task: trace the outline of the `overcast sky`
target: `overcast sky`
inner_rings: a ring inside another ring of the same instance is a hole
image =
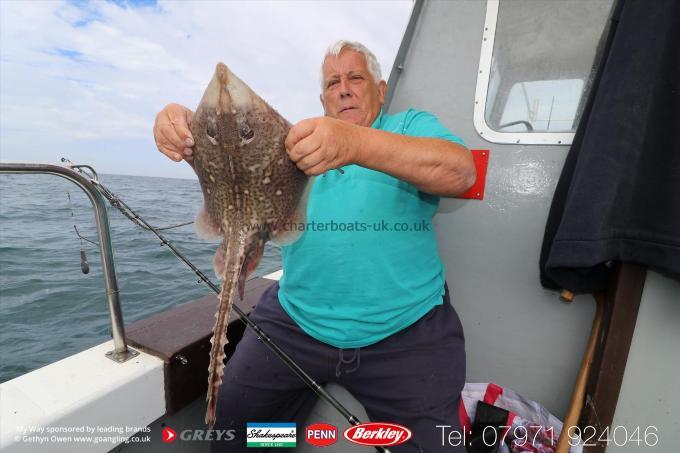
[[[359,40],[373,50],[382,66],[383,77],[387,79],[413,5],[411,0],[379,1],[149,1],[58,1],[0,0],[0,160],[58,163],[62,155],[76,162],[90,164],[103,173],[180,177],[194,177],[189,165],[173,163],[156,150],[151,131],[155,115],[166,103],[177,102],[195,109],[218,61],[222,61],[291,122],[323,114],[318,98],[320,61],[327,46],[338,39]]]

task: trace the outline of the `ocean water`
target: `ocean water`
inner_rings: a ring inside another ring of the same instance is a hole
[[[110,325],[100,255],[98,246],[82,241],[90,266],[90,273],[84,276],[80,267],[80,243],[73,226],[86,238],[97,242],[96,226],[90,201],[81,189],[65,179],[50,175],[0,175],[0,383],[110,339]],[[195,274],[172,254],[153,234],[135,225],[116,209],[108,206],[109,216],[123,318],[127,324],[211,293],[206,284],[198,283]],[[152,225],[160,227],[191,221],[203,199],[197,180],[113,175],[100,175],[100,181]],[[219,242],[198,239],[193,225],[163,231],[163,235],[214,282],[219,283],[212,270],[212,258]],[[265,275],[280,268],[280,250],[274,245],[268,244],[255,276]]]

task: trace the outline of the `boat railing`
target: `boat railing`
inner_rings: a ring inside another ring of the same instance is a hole
[[[108,215],[104,198],[91,180],[73,169],[78,168],[86,168],[93,173],[93,177],[96,181],[97,176],[93,169],[88,166],[71,165],[67,167],[49,164],[33,163],[0,163],[0,174],[49,174],[62,177],[74,183],[84,191],[92,203],[95,213],[95,219],[97,227],[105,284],[108,307],[111,323],[111,329],[113,340],[114,350],[106,352],[106,356],[115,362],[122,363],[140,354],[127,346],[114,261]]]

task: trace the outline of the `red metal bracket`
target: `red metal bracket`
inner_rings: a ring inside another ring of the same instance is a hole
[[[467,199],[475,199],[482,200],[484,197],[485,186],[488,162],[490,152],[487,148],[483,150],[471,150],[473,157],[477,173],[477,177],[473,186],[466,192],[457,196],[456,198]]]

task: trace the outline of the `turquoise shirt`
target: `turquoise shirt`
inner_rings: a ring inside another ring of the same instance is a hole
[[[443,302],[445,273],[437,248],[432,219],[438,207],[439,197],[421,192],[415,186],[384,173],[355,165],[343,166],[344,173],[330,171],[316,179],[311,191],[307,208],[307,221],[303,235],[293,244],[282,247],[283,270],[278,297],[283,308],[302,329],[316,339],[339,348],[357,348],[375,343],[411,325],[431,309]],[[372,128],[411,136],[440,138],[463,144],[462,140],[450,132],[429,112],[410,110],[389,116],[381,111]]]

